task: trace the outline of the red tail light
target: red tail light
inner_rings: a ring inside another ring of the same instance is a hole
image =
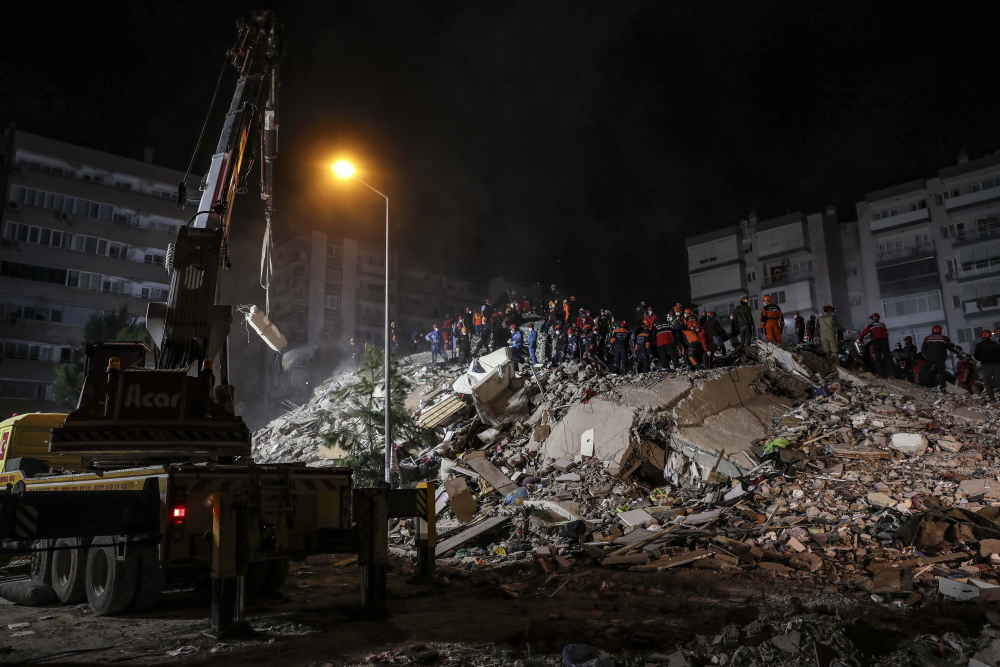
[[[174,523],[178,524],[183,523],[186,516],[186,509],[184,505],[174,506],[172,513],[172,519]]]

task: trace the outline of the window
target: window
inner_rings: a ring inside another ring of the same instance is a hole
[[[294,303],[296,314],[305,314],[308,312],[308,308],[307,304],[301,303]]]
[[[946,272],[954,277],[958,273],[957,262],[956,258],[950,258],[946,260]]]
[[[748,300],[748,304],[752,311],[757,311],[759,308],[759,299],[756,297],[750,297]]]
[[[341,310],[341,297],[334,295],[326,295],[326,308],[334,310]]]
[[[919,201],[910,203],[909,208],[911,212],[921,210],[927,209],[927,204],[925,200],[921,200]]]
[[[115,242],[109,242],[107,248],[109,257],[120,259],[126,259],[127,246],[123,244]]]
[[[857,291],[853,291],[848,293],[849,306],[858,306],[862,304],[862,299],[861,292]]]
[[[332,284],[341,284],[342,280],[342,276],[341,271],[333,270],[326,270],[326,282]]]
[[[813,271],[813,261],[810,259],[792,263],[791,268],[792,277],[795,278],[808,276]]]
[[[856,277],[858,274],[858,268],[856,262],[853,262],[845,264],[845,273],[847,277]]]
[[[929,233],[915,234],[915,243],[917,252],[929,251],[932,248]]]
[[[112,216],[112,221],[116,223],[123,224],[128,224],[128,216],[127,214],[115,212]]]
[[[151,264],[157,266],[164,266],[164,255],[156,253],[144,252],[144,263]]]
[[[307,277],[303,276],[297,276],[295,279],[295,285],[299,287],[308,287],[309,282]]]
[[[6,399],[47,400],[51,400],[52,385],[47,383],[16,380],[10,379],[0,379],[0,394]]]
[[[896,216],[898,215],[898,209],[894,208],[876,212],[875,212],[873,216],[874,220],[881,220]]]
[[[903,254],[903,242],[900,238],[895,240],[882,242],[878,243],[878,254],[880,259],[892,258],[900,256]]]
[[[941,310],[940,291],[929,291],[931,292],[918,293],[882,300],[883,313],[885,317],[902,317],[927,312]]]
[[[756,267],[746,269],[746,279],[748,283],[756,281]]]
[[[42,282],[62,285],[66,284],[68,270],[62,269],[57,269],[13,262],[4,261],[0,261],[0,276],[8,277],[38,282]]]
[[[132,190],[134,185],[131,182],[119,180],[115,180],[114,187],[119,189]]]
[[[343,255],[343,250],[342,246],[333,244],[334,243],[328,243],[327,253],[329,258],[338,259],[342,259]]]
[[[307,332],[304,330],[293,330],[293,340],[303,342],[307,341]]]
[[[4,235],[6,239],[60,248],[69,246],[70,234],[61,231],[27,225],[20,223],[8,222]]]
[[[140,288],[140,294],[143,298],[162,299],[168,298],[169,292],[169,287],[165,286],[161,287],[149,286]]]
[[[97,291],[101,290],[102,282],[102,275],[88,272],[71,270],[67,272],[66,286],[76,288]]]
[[[999,187],[1000,187],[1000,177],[995,178],[986,179],[986,180],[971,184],[970,188],[970,192],[978,192]]]
[[[786,302],[786,295],[785,291],[778,291],[769,294],[773,303],[782,304]]]
[[[959,188],[953,188],[944,191],[935,195],[937,204],[939,206],[944,206],[944,202],[951,198],[959,196]]]
[[[960,294],[956,293],[951,295],[952,305],[954,308],[959,309],[962,307]]]

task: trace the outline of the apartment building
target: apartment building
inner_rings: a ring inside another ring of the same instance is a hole
[[[867,309],[880,312],[889,327],[892,343],[910,334],[918,343],[939,323],[954,341],[970,351],[984,328],[1000,329],[1000,152],[972,160],[962,151],[956,164],[941,169],[933,178],[919,179],[867,194],[857,207]]]
[[[807,215],[798,212],[760,221],[754,213],[739,224],[686,239],[692,300],[703,311],[714,311],[726,318],[745,295],[753,311],[760,312],[764,295],[770,295],[786,316],[786,326],[791,326],[794,312],[798,311],[805,317],[821,313],[824,305],[831,304],[840,310],[847,307],[847,293],[845,247],[833,207],[823,212]]]
[[[147,148],[145,160],[131,159],[27,133],[12,126],[5,131],[0,148],[0,183],[4,196],[0,233],[0,413],[57,410],[51,396],[57,363],[79,360],[84,343],[84,327],[91,317],[126,305],[131,313],[144,318],[148,301],[166,300],[169,285],[163,265],[167,246],[190,214],[180,211],[175,202],[183,173],[152,164],[152,151]],[[189,179],[189,190],[197,192],[199,177]]]

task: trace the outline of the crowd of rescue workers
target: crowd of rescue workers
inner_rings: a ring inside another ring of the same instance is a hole
[[[396,356],[430,350],[433,362],[469,364],[473,357],[509,346],[516,368],[527,357],[533,366],[540,366],[539,358],[551,369],[569,362],[616,374],[703,369],[728,364],[757,339],[765,339],[776,346],[798,345],[824,356],[828,362],[850,368],[862,368],[883,377],[892,377],[943,390],[947,380],[969,391],[985,391],[992,402],[995,390],[1000,392],[1000,342],[1000,331],[983,330],[971,357],[944,334],[940,325],[935,325],[918,350],[911,335],[890,349],[888,329],[878,313],[871,314],[867,327],[860,332],[845,330],[837,323],[834,306],[824,305],[823,314],[806,319],[795,311],[791,341],[785,333],[785,315],[769,294],[763,297],[764,304],[757,318],[744,296],[725,321],[714,311],[700,312],[677,303],[662,317],[643,301],[636,309],[632,324],[601,308],[595,316],[572,296],[563,299],[553,284],[548,299],[513,298],[495,306],[488,297],[478,310],[468,307],[453,315],[445,315],[441,328],[435,323],[429,333],[413,331],[407,338],[393,321],[390,332],[391,347]],[[947,369],[949,353],[956,355],[955,365]],[[352,337],[352,356],[359,356]],[[858,334],[854,340],[845,340],[845,334]]]

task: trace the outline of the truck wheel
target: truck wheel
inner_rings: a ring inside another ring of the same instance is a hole
[[[136,588],[131,608],[136,611],[148,609],[154,607],[158,601],[162,590],[164,579],[164,573],[159,561],[159,547],[155,545],[139,549],[135,555],[137,568]]]
[[[287,576],[289,569],[289,559],[266,560],[267,567],[264,579],[259,595],[262,596],[268,596],[274,594],[283,584]]]
[[[86,567],[86,591],[89,605],[96,614],[102,616],[117,614],[127,609],[133,598],[136,586],[136,575],[135,558],[131,557],[121,561],[116,558],[115,537],[99,537],[94,539],[90,549]]]
[[[30,574],[32,583],[41,584],[52,584],[52,551],[34,551],[31,556],[31,570]],[[37,549],[45,549],[52,546],[52,540],[38,540],[32,545]]]
[[[80,538],[60,538],[55,541],[56,550],[51,553],[52,570],[51,577],[52,587],[59,601],[64,604],[76,604],[86,599],[86,569],[87,553]]]
[[[248,599],[259,597],[264,586],[268,570],[268,561],[256,561],[248,563],[247,572],[244,583],[244,594]]]

